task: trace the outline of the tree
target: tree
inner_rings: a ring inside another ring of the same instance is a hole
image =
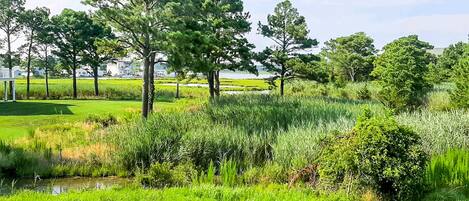
[[[432,76],[435,82],[439,82],[447,80],[451,77],[453,69],[457,66],[459,61],[463,55],[464,51],[465,43],[461,42],[460,42],[453,45],[453,44],[444,50],[442,55],[438,58],[436,65],[432,71]]]
[[[83,64],[86,64],[90,66],[93,72],[89,72],[94,80],[94,86],[95,96],[99,96],[99,82],[98,84],[99,70],[100,66],[106,62],[111,60],[115,55],[122,55],[119,53],[123,52],[122,47],[118,43],[110,44],[106,41],[111,41],[116,37],[112,33],[110,28],[101,23],[93,22],[86,34],[89,38],[89,40],[85,41],[85,46],[84,51],[82,55],[83,60]]]
[[[456,89],[452,92],[451,93],[451,98],[452,104],[456,107],[465,108],[469,108],[469,44],[465,44],[465,51],[461,58],[459,60],[456,66],[454,66],[453,70],[452,79],[453,79],[456,86]]]
[[[54,36],[54,45],[58,48],[52,52],[58,56],[60,61],[64,67],[71,72],[73,79],[73,98],[77,99],[77,93],[76,70],[79,68],[83,61],[81,56],[85,50],[86,46],[85,45],[88,40],[90,40],[89,31],[93,23],[92,21],[85,12],[74,11],[69,9],[64,9],[60,15],[53,16],[51,20],[53,25],[52,28]]]
[[[375,57],[376,50],[373,44],[373,39],[368,36],[363,32],[359,32],[349,36],[332,39],[324,44],[326,45],[322,50],[326,60],[332,66],[334,70],[329,73],[333,73],[330,77],[337,78],[339,82],[350,81],[354,82],[367,80],[374,67],[373,64]]]
[[[432,86],[426,78],[428,71],[428,66],[431,61],[431,54],[426,51],[433,48],[429,43],[420,41],[416,35],[411,35],[411,36],[399,38],[384,47],[384,53],[379,56],[375,62],[375,68],[371,75],[375,76],[378,80],[377,81],[381,88],[379,95],[382,102],[387,106],[396,110],[413,109],[423,104],[427,93],[431,88]]]
[[[287,61],[301,53],[309,50],[318,44],[318,42],[308,37],[309,31],[304,17],[300,15],[297,9],[293,7],[291,1],[287,0],[277,4],[273,15],[268,15],[266,26],[259,22],[259,33],[265,37],[269,38],[276,44],[271,48],[267,48],[262,52],[260,54],[258,59],[265,67],[268,71],[277,73],[273,80],[280,79],[280,94],[284,96],[284,83],[286,79],[290,79],[293,73],[291,68],[286,65]]]
[[[186,51],[193,55],[185,58],[192,58],[190,71],[203,73],[206,75],[209,86],[210,97],[220,96],[220,82],[219,78],[221,70],[244,70],[257,74],[257,70],[253,64],[252,59],[254,45],[248,42],[245,36],[252,29],[248,20],[250,15],[244,11],[243,1],[239,0],[228,1],[218,0],[207,0],[205,1],[192,1],[192,8],[187,8],[194,13],[187,16],[186,26],[180,28],[188,30],[185,34],[191,42],[190,45],[185,46]]]
[[[42,7],[43,8],[36,8],[32,10],[26,10],[22,16],[22,22],[25,28],[26,28],[25,33],[28,42],[27,45],[27,62],[26,66],[27,72],[27,83],[26,98],[29,99],[30,95],[30,79],[31,67],[32,53],[37,52],[35,49],[35,44],[36,46],[38,41],[37,39],[40,31],[44,29],[42,28],[47,25],[49,18],[50,11],[46,8]]]
[[[25,1],[23,0],[0,0],[0,29],[5,33],[5,37],[4,41],[6,41],[7,49],[5,56],[6,63],[9,70],[9,77],[13,77],[12,71],[15,54],[11,46],[16,37],[22,29],[21,16],[24,11],[24,7]],[[12,84],[10,81],[10,94],[12,94]]]
[[[44,70],[45,74],[45,84],[46,98],[49,98],[50,93],[49,90],[49,75],[56,65],[56,58],[51,53],[53,46],[54,42],[53,25],[50,19],[47,19],[38,31],[37,38],[36,37],[37,43],[37,48],[35,49],[38,56],[43,62],[39,62]]]
[[[151,111],[153,107],[154,91],[153,75],[156,54],[162,51],[163,43],[167,29],[168,23],[173,16],[171,10],[178,6],[181,6],[182,2],[178,3],[169,1],[155,0],[133,0],[129,1],[109,0],[85,0],[85,4],[90,5],[98,9],[96,12],[96,17],[103,22],[112,27],[118,37],[117,41],[125,47],[138,53],[144,64],[143,76],[142,99],[142,115],[145,119]]]

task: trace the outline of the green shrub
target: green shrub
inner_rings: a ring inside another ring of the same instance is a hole
[[[466,45],[465,55],[460,59],[458,64],[457,65],[454,69],[453,75],[453,79],[456,85],[456,89],[452,92],[451,93],[451,100],[453,105],[457,107],[464,108],[469,108],[469,45]]]
[[[320,175],[322,183],[334,186],[337,184],[344,187],[349,188],[351,184],[358,182],[361,188],[365,187],[369,187],[382,194],[383,197],[393,200],[407,200],[414,196],[417,196],[422,187],[426,157],[420,145],[420,137],[408,128],[401,126],[391,117],[371,116],[369,109],[358,120],[357,124],[351,132],[336,135],[329,138],[322,157],[320,161]]]
[[[100,115],[90,114],[92,115],[88,115],[88,116],[85,120],[85,122],[91,123],[95,123],[103,127],[109,127],[109,126],[117,124],[117,122],[118,122],[116,117],[110,114],[104,115]]]
[[[426,169],[426,181],[428,185],[434,189],[440,188],[451,187],[460,187],[462,186],[469,187],[469,150],[451,150],[444,154],[432,157]]]
[[[413,35],[414,36],[403,37],[392,42],[384,47],[384,53],[379,56],[375,62],[376,67],[372,73],[372,75],[378,78],[377,82],[381,89],[379,93],[379,98],[386,106],[399,111],[410,109],[414,109],[422,105],[425,101],[427,92],[431,89],[431,84],[426,78],[428,70],[427,66],[432,60],[431,54],[426,50],[434,48],[426,42],[420,41],[417,36]]]
[[[136,180],[141,184],[147,187],[157,188],[161,188],[173,186],[174,185],[174,181],[171,172],[172,164],[165,162],[163,163],[155,163],[151,165],[145,174],[137,174]]]
[[[371,91],[369,90],[367,85],[365,84],[364,86],[359,89],[356,93],[357,99],[362,100],[367,100],[371,99]]]

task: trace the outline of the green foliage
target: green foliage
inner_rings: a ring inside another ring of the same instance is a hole
[[[417,36],[413,35],[412,36],[404,37],[396,40],[384,47],[384,53],[379,56],[375,63],[376,67],[372,73],[378,80],[377,81],[381,88],[379,95],[380,100],[387,106],[398,111],[409,109],[414,109],[422,105],[425,101],[427,92],[431,89],[431,85],[426,78],[428,70],[428,65],[431,61],[431,55],[426,50],[434,48],[429,44],[419,40]]]
[[[225,186],[233,186],[237,183],[238,169],[236,162],[232,160],[226,160],[226,159],[221,162],[220,167],[219,173],[221,178],[221,183]]]
[[[438,58],[438,63],[434,66],[434,70],[432,72],[432,76],[434,76],[436,82],[439,82],[448,80],[454,72],[455,69],[458,64],[460,59],[464,56],[465,48],[466,44],[462,42],[460,42],[455,44],[451,44],[449,47],[444,50],[442,55]]]
[[[91,123],[95,123],[103,127],[108,127],[112,125],[114,125],[118,123],[117,119],[114,115],[110,114],[102,115],[90,114],[92,115],[88,115],[88,116],[85,120],[85,122]]]
[[[369,76],[373,69],[373,63],[375,59],[375,54],[377,51],[373,44],[374,40],[362,32],[360,32],[349,36],[329,40],[331,41],[326,42],[321,54],[324,56],[327,62],[325,65],[329,67],[330,73],[329,77],[333,78],[333,82],[358,81],[365,81],[369,79]]]
[[[456,89],[455,90],[451,92],[451,98],[452,104],[456,107],[465,108],[469,108],[469,44],[465,46],[465,51],[464,55],[460,57],[460,60],[456,64],[453,69],[453,79],[456,85]]]
[[[320,174],[322,183],[336,185],[337,184],[349,188],[355,182],[361,184],[359,188],[370,187],[382,194],[385,198],[393,200],[406,200],[418,195],[423,181],[424,169],[426,162],[426,156],[421,148],[419,136],[407,127],[401,126],[391,117],[371,116],[370,111],[366,111],[359,119],[354,129],[350,132],[337,135],[328,139],[321,161]]]
[[[330,193],[320,193],[311,189],[293,188],[289,188],[284,185],[254,186],[250,187],[235,187],[237,188],[217,186],[203,185],[192,187],[178,188],[160,189],[156,190],[152,189],[132,188],[115,188],[103,190],[89,191],[83,191],[73,192],[56,195],[27,191],[10,196],[6,196],[0,197],[1,201],[29,200],[44,201],[61,201],[80,200],[87,201],[102,200],[125,201],[131,200],[148,201],[161,201],[166,200],[179,201],[194,200],[198,201],[209,200],[232,201],[253,200],[270,200],[301,201],[305,200],[318,201],[353,201],[359,199],[352,195],[348,195],[344,192]]]
[[[273,79],[272,83],[275,83],[275,79],[280,79],[280,94],[284,96],[284,80],[294,75],[292,67],[297,67],[297,73],[300,72],[307,77],[314,78],[319,74],[314,72],[315,65],[308,64],[296,65],[287,65],[288,60],[299,57],[301,51],[305,51],[310,49],[319,43],[315,40],[308,37],[309,32],[305,18],[299,14],[298,10],[293,6],[290,0],[284,0],[275,6],[274,14],[267,16],[267,24],[265,25],[260,22],[258,30],[260,34],[272,40],[275,44],[274,49],[267,48],[259,54],[257,59],[268,71],[276,73],[276,75]]]
[[[176,166],[175,167],[172,163],[165,162],[161,163],[155,163],[150,166],[144,173],[138,173],[135,178],[138,183],[146,187],[157,188],[161,188],[179,186],[187,186],[191,184],[193,180],[197,178],[198,174],[194,167],[191,163],[182,163]]]
[[[445,154],[433,156],[429,162],[426,169],[426,183],[433,189],[452,187],[469,187],[469,151],[464,149],[458,150],[451,150],[445,153]]]
[[[421,137],[424,151],[429,155],[442,154],[453,149],[469,149],[469,136],[467,135],[469,128],[469,114],[463,110],[454,110],[450,111],[435,112],[425,111],[410,113],[402,113],[397,118],[400,124],[410,127]]]
[[[371,99],[371,91],[369,90],[367,85],[366,84],[356,92],[356,95],[357,99],[362,100],[367,100]]]
[[[0,178],[27,176],[31,176],[37,172],[40,172],[41,168],[43,168],[39,162],[39,158],[21,148],[18,148],[8,144],[3,141],[0,141]]]

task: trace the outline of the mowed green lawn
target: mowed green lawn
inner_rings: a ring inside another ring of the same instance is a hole
[[[27,135],[29,131],[40,126],[64,123],[71,123],[85,120],[90,114],[110,114],[118,116],[124,114],[130,110],[135,110],[140,108],[141,103],[138,101],[117,101],[95,100],[23,100],[15,103],[9,102],[5,103],[0,101],[0,140],[12,140]],[[157,102],[155,106],[159,109],[176,109],[190,102],[187,100],[179,100],[172,102]]]

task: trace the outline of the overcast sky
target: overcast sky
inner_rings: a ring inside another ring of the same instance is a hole
[[[446,47],[450,44],[460,41],[467,41],[469,32],[469,0],[291,0],[299,10],[300,14],[306,17],[312,37],[317,39],[322,43],[332,38],[352,34],[356,32],[364,31],[375,39],[375,44],[379,48],[397,38],[405,35],[418,34],[422,40],[428,41],[436,47]],[[267,14],[272,13],[275,6],[281,0],[244,0],[246,10],[252,14],[253,31],[248,38],[260,49],[271,44],[269,40],[257,35],[257,21],[266,21]],[[51,9],[52,14],[57,14],[64,8],[69,8],[77,10],[89,10],[86,6],[82,5],[79,0],[26,0],[27,9],[39,6],[44,6]]]

